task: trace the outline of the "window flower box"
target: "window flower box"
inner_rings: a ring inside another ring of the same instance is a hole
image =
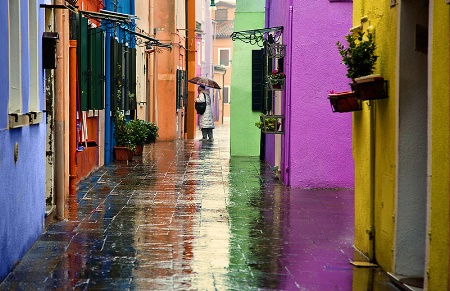
[[[266,76],[266,78],[269,89],[274,90],[284,90],[285,86],[286,75],[282,72],[277,71],[279,70],[274,70]]]
[[[259,130],[260,128],[262,133],[271,134],[284,134],[284,122],[285,116],[283,115],[266,115],[262,114],[260,117],[260,121],[255,123],[255,126],[259,128]]]
[[[333,113],[334,112],[347,112],[358,111],[362,109],[361,104],[361,102],[357,97],[355,92],[342,92],[338,93],[330,93],[328,97],[329,100],[332,108]]]

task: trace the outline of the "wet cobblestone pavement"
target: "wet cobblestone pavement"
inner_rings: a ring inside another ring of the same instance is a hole
[[[230,158],[228,126],[220,126],[215,132],[215,142],[202,142],[197,139],[172,142],[159,142],[145,146],[143,157],[135,157],[131,163],[117,163],[100,169],[80,183],[70,220],[53,222],[0,286],[0,290],[397,290],[388,282],[378,280],[377,271],[353,268],[349,261],[353,259],[353,190],[290,189],[282,186],[267,166],[260,163],[259,158],[239,157]]]

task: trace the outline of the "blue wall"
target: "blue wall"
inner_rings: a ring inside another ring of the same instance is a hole
[[[8,69],[3,69],[0,73],[1,86],[0,87],[0,281],[4,279],[17,261],[19,261],[40,235],[43,229],[45,210],[45,151],[46,133],[45,116],[42,123],[15,129],[7,129],[8,115],[8,98],[9,94],[8,81]],[[8,9],[0,9],[0,36],[2,40],[0,44],[0,67],[8,68]],[[29,51],[27,41],[23,41],[22,67],[23,93],[23,113],[28,112],[29,88]],[[40,111],[44,110],[43,106],[44,90],[42,86],[42,74],[39,78],[39,97]],[[22,11],[22,38],[28,30],[28,14]],[[43,9],[39,9],[39,31],[38,39],[41,40],[43,24]],[[18,160],[14,162],[14,150],[17,142],[18,148]],[[27,11],[28,1],[21,1],[21,9]]]

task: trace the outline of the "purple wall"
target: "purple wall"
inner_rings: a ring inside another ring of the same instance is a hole
[[[293,187],[334,188],[352,188],[354,180],[354,170],[352,154],[352,125],[351,121],[352,113],[332,113],[327,97],[330,90],[337,92],[350,90],[347,79],[345,66],[341,64],[341,59],[336,46],[337,41],[345,42],[345,36],[352,25],[352,3],[321,1],[311,0],[307,1],[291,0],[273,0],[267,2],[267,27],[284,26],[283,43],[288,45],[285,61],[285,70],[288,76],[285,100],[285,111],[288,132],[284,137],[282,170],[284,182]],[[292,13],[289,12],[289,6],[292,6]]]

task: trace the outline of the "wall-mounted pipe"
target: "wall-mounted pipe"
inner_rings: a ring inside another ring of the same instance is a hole
[[[65,159],[64,154],[64,80],[64,60],[65,38],[64,26],[65,10],[61,9],[55,9],[55,23],[56,31],[59,31],[60,35],[60,40],[57,44],[57,48],[56,52],[57,56],[57,66],[55,70],[55,98],[54,105],[55,125],[54,129],[55,145],[55,152],[54,183],[56,207],[56,219],[61,220],[65,218],[65,207],[64,172],[64,163]]]
[[[77,208],[76,195],[76,189],[77,165],[76,157],[77,149],[77,126],[76,117],[77,110],[76,106],[77,94],[77,40],[70,40],[69,53],[69,126],[69,217],[72,219],[76,219]]]

